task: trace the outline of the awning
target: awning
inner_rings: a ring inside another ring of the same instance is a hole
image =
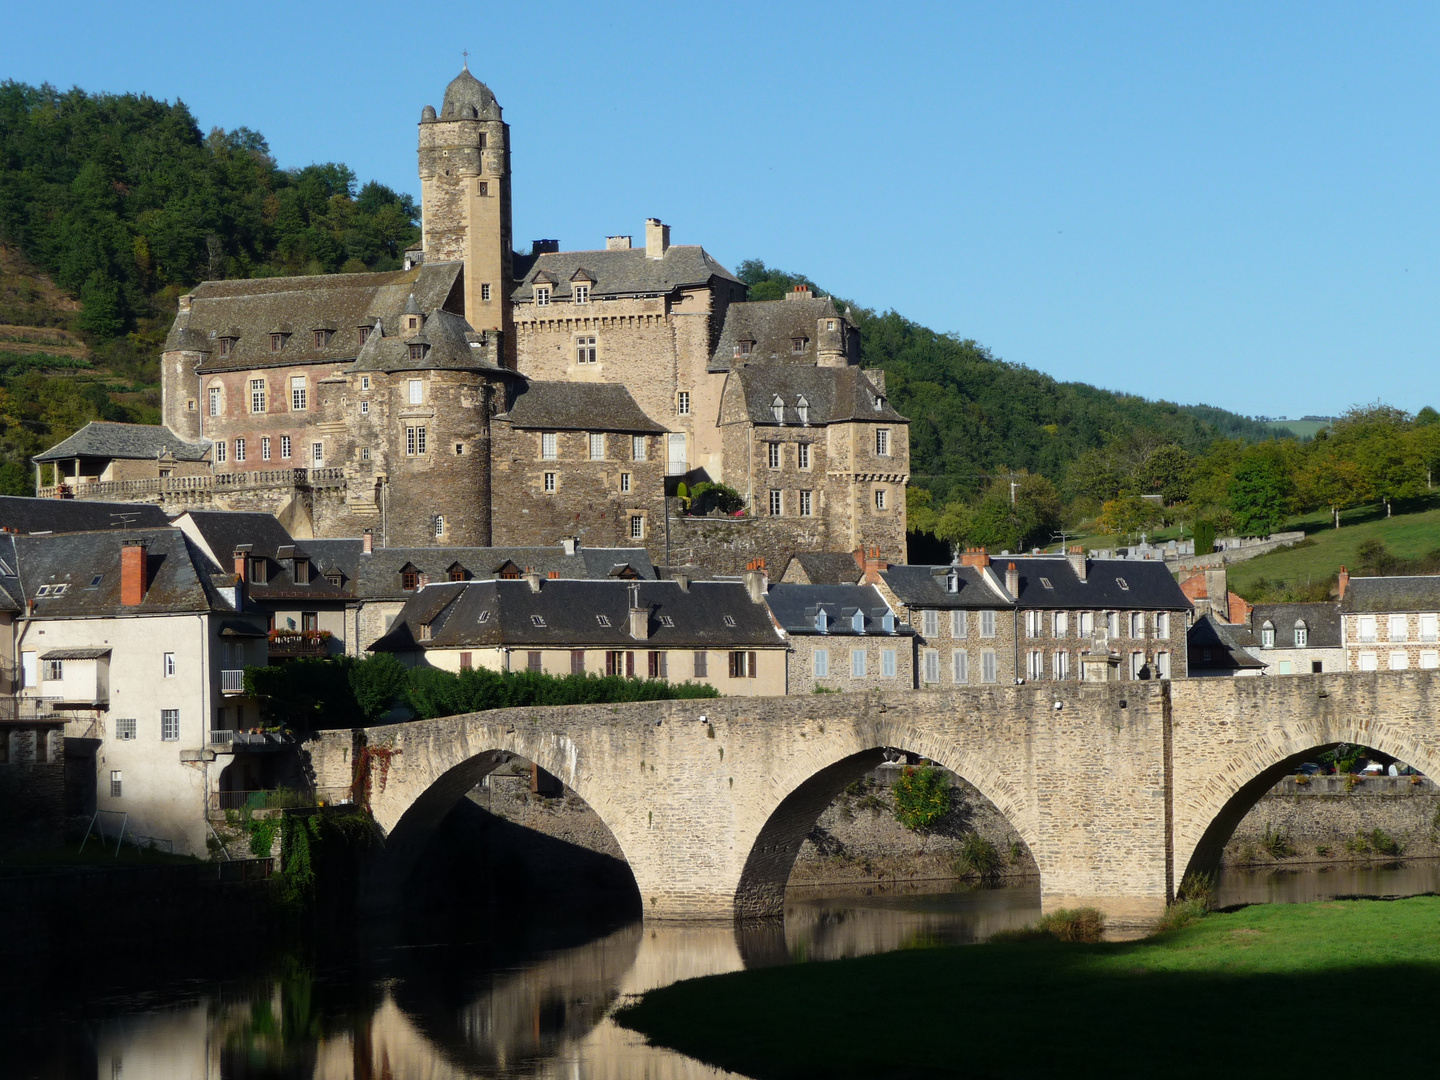
[[[96,659],[109,656],[112,650],[108,647],[92,648],[62,648],[51,650],[40,655],[39,660],[65,660]]]

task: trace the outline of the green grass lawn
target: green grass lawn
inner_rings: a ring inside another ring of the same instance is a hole
[[[1356,571],[1358,547],[1368,539],[1381,539],[1392,554],[1402,558],[1416,558],[1440,548],[1440,499],[1422,499],[1396,504],[1394,515],[1387,519],[1381,506],[1359,508],[1342,514],[1342,528],[1334,530],[1327,510],[1287,523],[1286,530],[1304,529],[1310,543],[1298,548],[1281,550],[1229,566],[1229,588],[1248,599],[1260,579],[1297,585],[1322,581],[1337,573],[1342,564]]]
[[[857,959],[748,971],[688,981],[650,992],[617,1018],[657,1043],[759,1080],[830,1077],[1127,1076],[1273,1076],[1291,1069],[1385,1067],[1428,1071],[1440,1017],[1440,896],[1399,900],[1253,906],[1234,913],[1212,915],[1186,928],[1136,942],[1086,945],[1019,940],[953,948],[919,949]]]

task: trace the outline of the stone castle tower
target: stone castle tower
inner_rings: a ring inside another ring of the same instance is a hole
[[[468,71],[468,65],[447,87],[438,117],[433,106],[425,106],[419,126],[418,149],[424,254],[427,262],[462,262],[465,266],[464,315],[475,331],[501,331],[507,341],[511,338],[510,293],[513,286],[509,126],[502,121],[502,111],[492,92]]]

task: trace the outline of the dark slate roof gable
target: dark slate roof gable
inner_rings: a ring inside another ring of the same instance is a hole
[[[884,616],[894,614],[877,589],[871,585],[810,585],[781,583],[771,587],[766,599],[776,620],[788,633],[802,635],[820,635],[815,619],[822,609],[828,618],[827,636],[856,636],[851,619],[856,612],[863,612],[864,635],[903,636],[914,634],[913,629],[892,620],[892,630],[884,631]]]
[[[692,583],[687,591],[674,581],[627,581],[543,580],[537,593],[525,580],[497,580],[447,584],[421,590],[405,603],[390,632],[370,646],[373,651],[407,651],[414,648],[458,648],[488,645],[541,648],[658,649],[777,647],[784,645],[765,605],[752,602],[745,586],[738,582]],[[632,588],[649,612],[649,638],[631,638],[629,613]],[[421,625],[429,623],[429,638],[422,637]]]
[[[555,300],[569,300],[576,271],[584,268],[591,277],[591,300],[610,297],[665,294],[682,287],[702,286],[716,278],[733,283],[743,290],[744,284],[700,246],[675,245],[668,248],[661,259],[649,259],[645,248],[544,253],[533,258],[519,285],[513,290],[512,299],[521,302],[534,300],[533,285],[538,274],[546,273],[552,281],[552,295]],[[517,262],[517,272],[525,264]]]
[[[1204,614],[1187,630],[1187,667],[1190,672],[1209,670],[1258,670],[1269,666],[1246,650],[1258,644],[1244,624],[1222,624],[1210,614]]]
[[[803,583],[815,585],[853,585],[859,581],[862,571],[853,554],[846,552],[801,552],[792,556],[792,561],[806,579]],[[782,577],[790,575],[790,568],[788,564]]]
[[[1307,648],[1340,648],[1342,643],[1340,605],[1333,602],[1315,603],[1261,604],[1253,606],[1251,613],[1250,631],[1258,642],[1261,630],[1268,620],[1275,631],[1275,647],[1281,649],[1294,648],[1294,634],[1297,622],[1304,621],[1307,631]]]
[[[784,299],[773,301],[749,301],[730,304],[727,310],[720,337],[710,363],[710,371],[725,371],[737,364],[775,362],[815,364],[817,324],[822,319],[847,320],[829,296],[804,299]],[[750,354],[744,358],[736,356],[736,346],[743,341],[753,342]],[[799,355],[793,351],[792,342],[797,337],[808,339],[805,351]]]
[[[337,587],[327,580],[307,551],[304,543],[296,543],[273,515],[260,512],[189,511],[176,522],[188,517],[192,521],[206,553],[222,572],[233,572],[234,551],[241,546],[246,546],[251,557],[266,558],[266,582],[247,581],[246,590],[255,601],[291,599],[343,601],[354,593],[346,582]],[[299,585],[293,577],[296,559],[311,559],[308,585]]]
[[[46,462],[83,458],[142,460],[158,460],[165,451],[179,461],[203,462],[209,460],[210,443],[187,443],[166,426],[92,421],[73,435],[47,450],[34,456],[35,461]]]
[[[143,527],[166,527],[171,523],[160,506],[151,504],[102,502],[77,499],[45,499],[15,496],[0,496],[0,527],[20,533],[55,533]]]
[[[898,600],[908,608],[925,609],[990,609],[1011,607],[1011,602],[1003,592],[1003,586],[993,577],[986,579],[984,571],[976,567],[944,565],[892,565],[881,572],[881,576]],[[949,591],[948,582],[953,573],[956,583],[956,592]]]
[[[1440,576],[1430,575],[1367,577],[1352,577],[1340,602],[1341,611],[1345,613],[1383,613],[1440,612]]]
[[[507,413],[503,417],[518,429],[573,430],[646,434],[660,433],[667,430],[646,416],[635,402],[628,389],[621,384],[526,380],[517,386]]]
[[[992,558],[991,569],[1004,581],[1007,563],[1015,562],[1019,576],[1018,608],[1027,609],[1065,609],[1154,610],[1186,611],[1193,607],[1163,562],[1136,560],[1087,560],[1087,578],[1082,582],[1065,556],[1009,556]],[[1051,588],[1046,588],[1042,578],[1049,581]]]
[[[803,364],[760,364],[733,369],[727,377],[725,393],[729,393],[733,384],[741,395],[748,419],[758,426],[775,426],[774,401],[779,396],[783,406],[783,424],[789,426],[814,426],[849,421],[907,423],[906,419],[893,408],[861,369],[854,367],[819,367]],[[807,418],[803,423],[797,408],[802,396],[808,405]]]

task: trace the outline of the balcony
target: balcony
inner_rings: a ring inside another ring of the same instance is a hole
[[[0,697],[0,722],[24,723],[45,720],[69,720],[67,716],[53,712],[53,707],[59,698],[29,696],[19,697],[7,695]]]
[[[221,671],[221,692],[225,695],[240,695],[244,693],[244,669],[226,669]]]
[[[293,737],[281,731],[273,731],[222,729],[212,729],[209,733],[209,748],[222,753],[240,751],[270,751],[279,750],[293,743]]]
[[[289,630],[271,630],[268,635],[268,655],[271,660],[307,657],[324,657],[330,654],[329,644],[333,637],[330,631],[320,630],[293,631]]]

